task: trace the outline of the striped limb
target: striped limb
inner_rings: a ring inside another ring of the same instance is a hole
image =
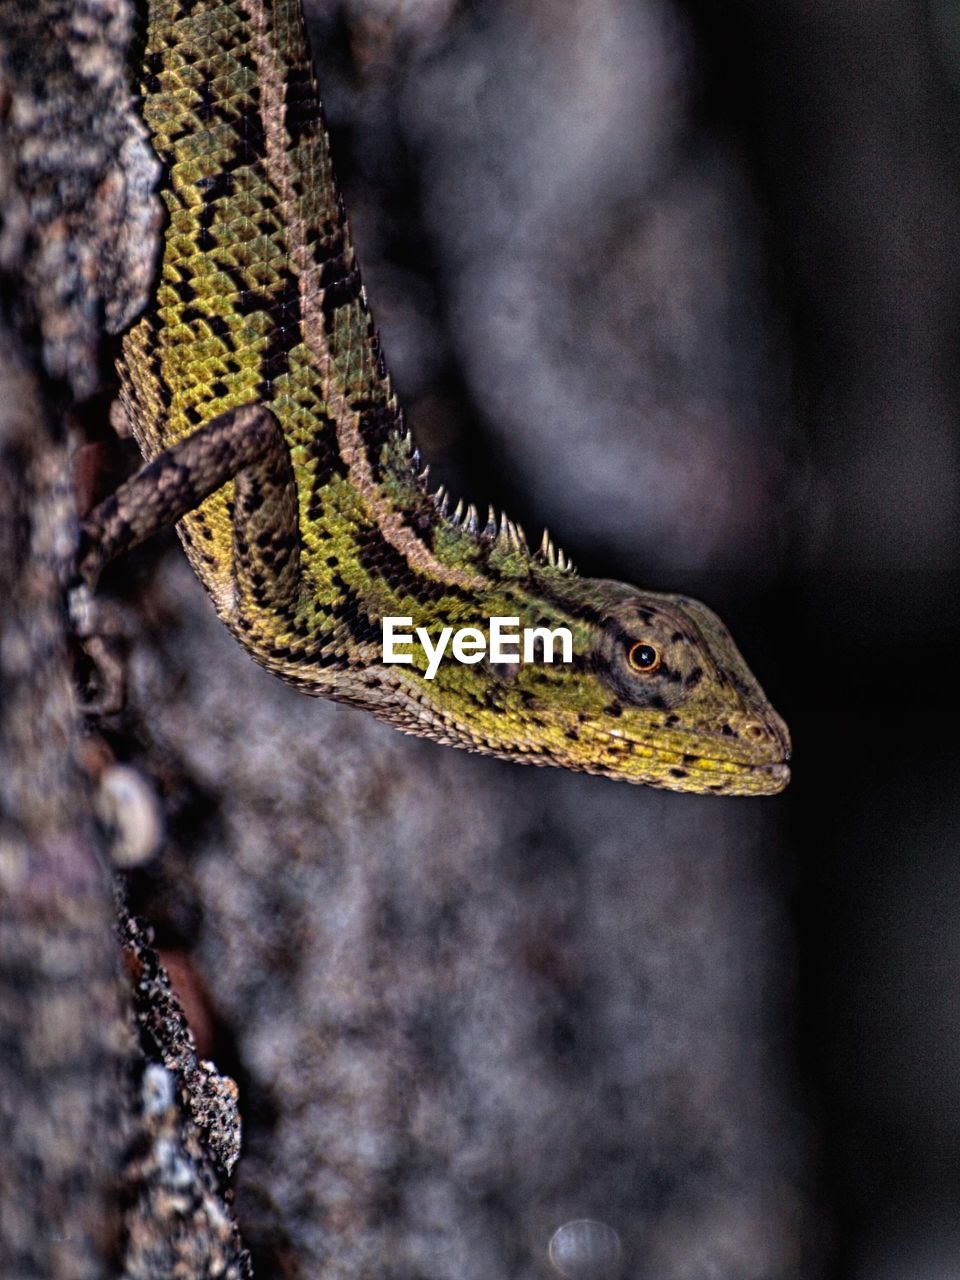
[[[103,715],[120,710],[124,702],[123,667],[112,644],[123,631],[110,610],[105,611],[90,596],[104,565],[186,514],[228,481],[234,480],[233,567],[239,608],[246,613],[256,609],[283,611],[292,608],[299,590],[300,549],[297,496],[288,450],[276,419],[266,407],[253,404],[226,412],[156,456],[83,519],[77,565],[83,584],[71,593],[70,608],[74,629],[97,674],[98,696],[87,702],[85,710]]]
[[[234,570],[240,605],[282,611],[290,607],[299,589],[300,549],[296,489],[288,451],[276,418],[265,406],[251,405],[227,411],[156,456],[99,505],[82,522],[78,565],[81,577],[92,588],[106,563],[187,514],[226,482],[234,480]]]

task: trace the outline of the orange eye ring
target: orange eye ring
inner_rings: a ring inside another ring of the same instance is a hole
[[[640,641],[633,644],[628,651],[628,661],[631,668],[638,673],[646,675],[654,673],[661,666],[661,655],[659,649],[648,641]]]

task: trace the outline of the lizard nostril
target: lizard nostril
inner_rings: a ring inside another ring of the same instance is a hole
[[[779,750],[783,761],[789,761],[791,753],[790,736],[785,724],[774,714],[769,722],[757,719],[748,720],[741,726],[741,735],[753,745],[759,747],[766,746]]]

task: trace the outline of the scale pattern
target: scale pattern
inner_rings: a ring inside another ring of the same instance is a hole
[[[299,5],[286,0],[268,6],[161,0],[151,4],[141,79],[145,119],[166,173],[162,193],[168,212],[161,277],[153,308],[125,339],[122,370],[135,435],[149,457],[226,410],[256,401],[270,406],[281,424],[294,464],[304,531],[339,505],[333,492],[342,467],[327,380],[308,339],[306,317],[321,317],[320,341],[365,431],[400,436],[399,411],[379,358],[376,338],[364,302],[353,249],[330,168],[329,150],[305,45]],[[199,574],[216,598],[229,597],[231,489],[228,485],[182,522],[181,530]],[[323,571],[322,536],[304,559],[315,589],[331,594],[330,574]]]

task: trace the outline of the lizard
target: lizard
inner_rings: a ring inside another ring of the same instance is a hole
[[[548,537],[533,551],[518,524],[491,511],[486,521],[430,486],[397,402],[368,305],[335,176],[300,0],[148,0],[139,75],[141,112],[163,172],[159,187],[165,209],[162,254],[153,302],[123,337],[118,362],[121,404],[147,462],[82,522],[81,574],[91,587],[106,561],[174,521],[187,555],[221,619],[258,664],[305,692],[359,706],[406,733],[508,760],[564,768],[684,792],[742,795],[779,793],[789,781],[790,736],[717,615],[694,599],[579,575]],[[402,667],[383,662],[382,620],[407,615],[433,636],[449,625],[485,627],[492,616],[516,618],[525,627],[569,628],[573,641],[569,662],[443,664],[429,681],[421,657]]]

